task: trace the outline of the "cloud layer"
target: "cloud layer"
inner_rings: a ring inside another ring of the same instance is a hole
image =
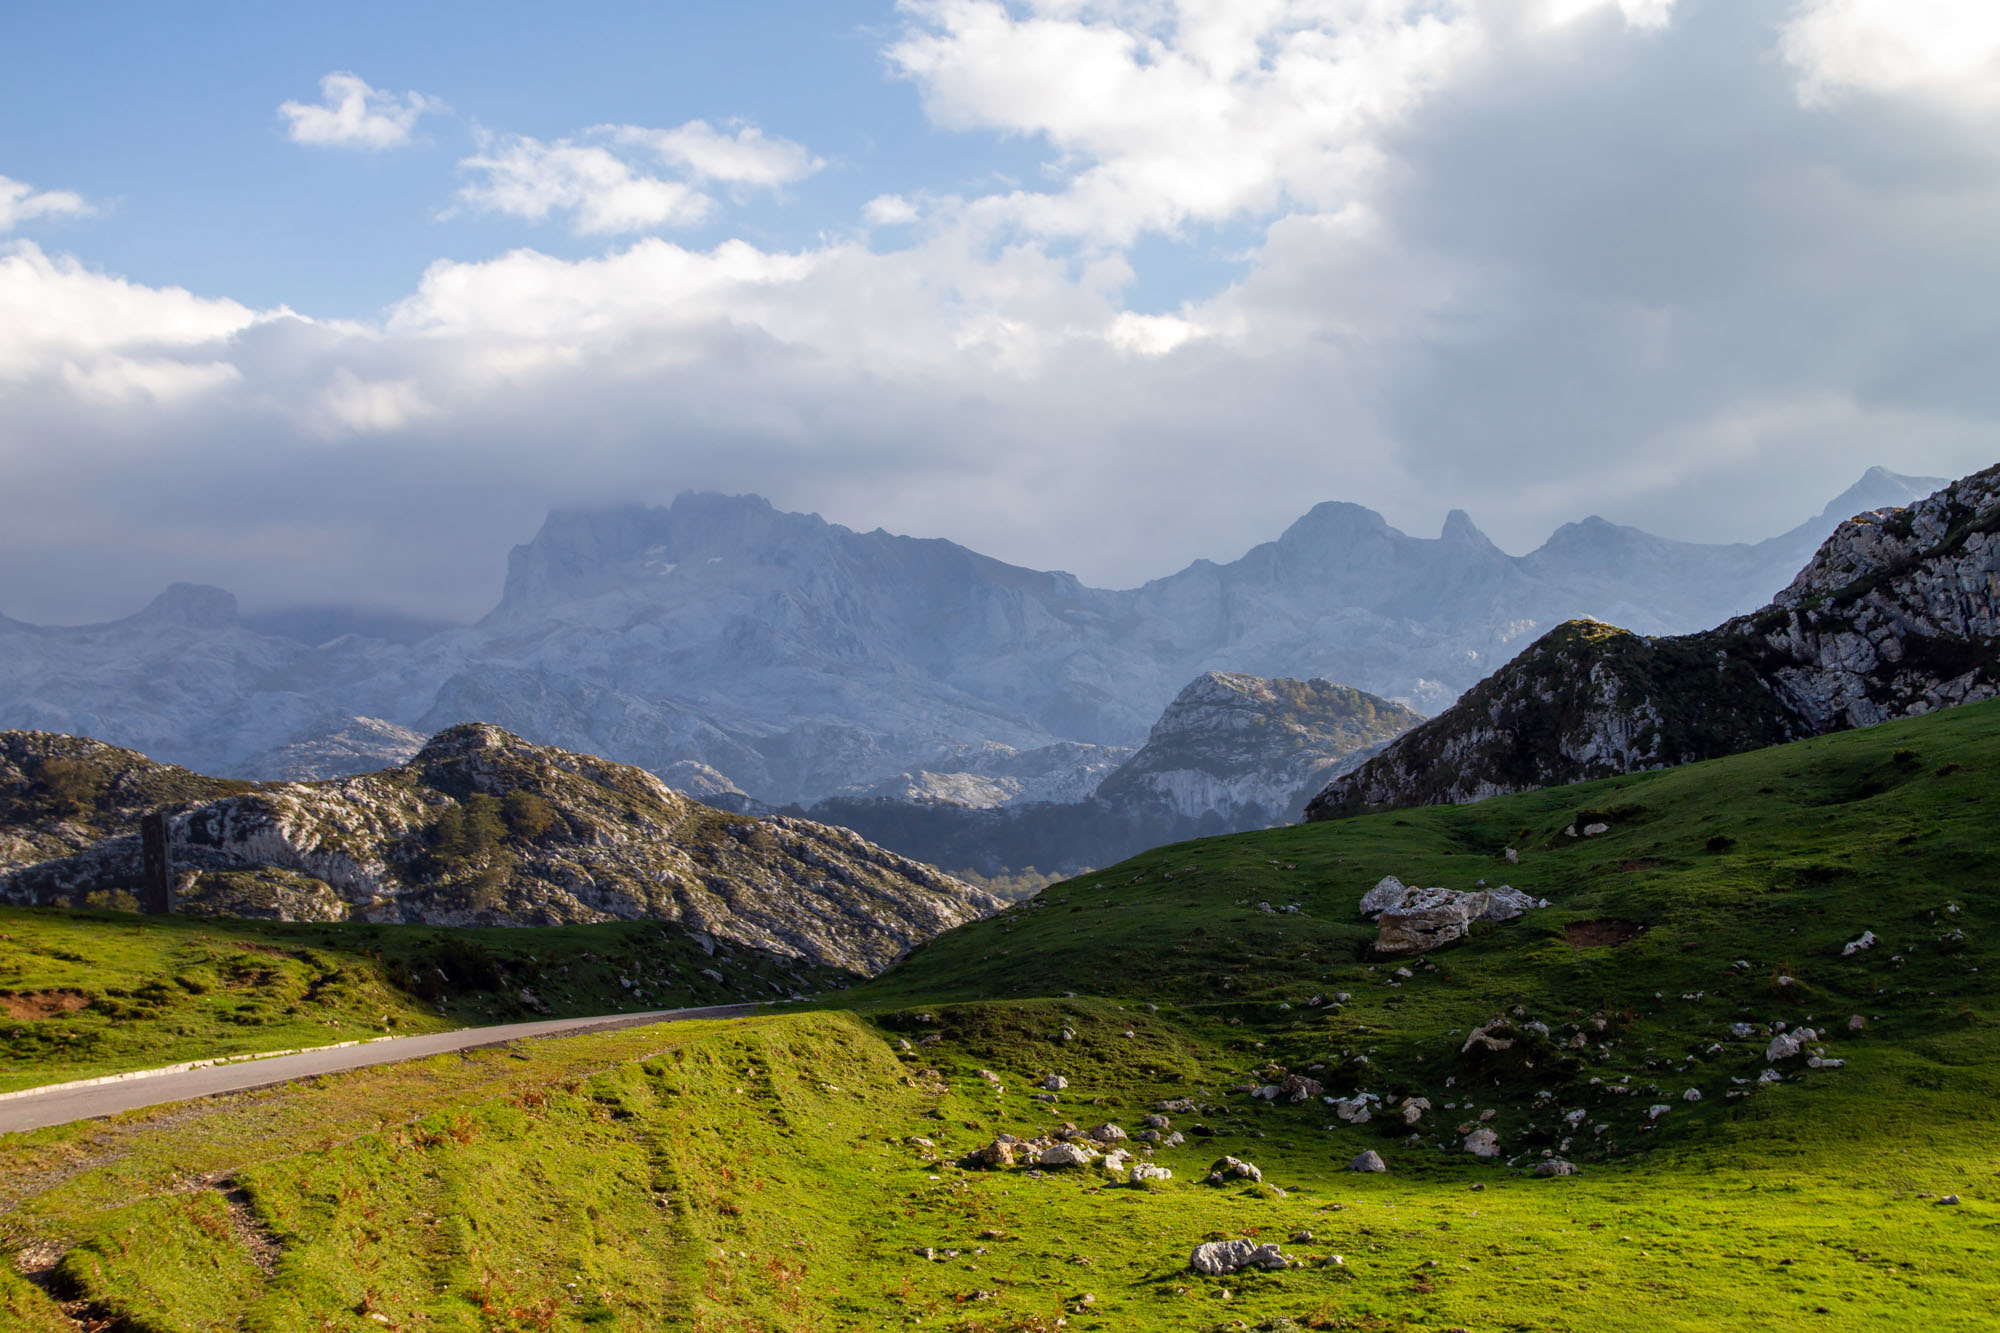
[[[916,179],[790,249],[738,239],[684,243],[688,225],[727,228],[735,200],[836,173],[813,149],[744,125],[596,126],[556,140],[490,134],[464,162],[457,208],[564,226],[601,249],[439,260],[377,321],[344,325],[128,281],[21,240],[0,253],[1,566],[40,571],[9,586],[7,614],[61,620],[125,609],[171,577],[219,581],[253,602],[360,600],[472,616],[496,593],[506,545],[526,538],[549,504],[668,497],[685,486],[755,491],[849,524],[951,536],[1002,557],[1125,584],[1270,537],[1317,499],[1358,499],[1417,529],[1461,505],[1513,550],[1592,510],[1690,538],[1760,537],[1806,517],[1873,462],[1915,472],[1963,472],[2000,456],[2000,315],[1982,295],[2000,289],[2000,111],[1987,96],[1996,39],[1983,4],[1684,0],[907,0],[884,57],[942,129],[1034,144],[1041,176],[977,193]],[[1234,248],[1233,275],[1165,308],[1137,304],[1147,264],[1218,244]],[[429,102],[389,101],[356,78],[309,111],[410,127]]]

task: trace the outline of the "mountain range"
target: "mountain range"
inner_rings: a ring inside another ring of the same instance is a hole
[[[528,739],[734,788],[771,804],[897,791],[910,774],[981,801],[1070,799],[1111,774],[1189,682],[1208,671],[1340,682],[1428,713],[1441,709],[1552,625],[1586,614],[1654,635],[1692,630],[1759,605],[1846,515],[1926,495],[1937,483],[1875,469],[1799,529],[1750,545],[1676,543],[1594,518],[1565,526],[1528,556],[1506,555],[1455,510],[1437,538],[1410,537],[1358,504],[1320,503],[1275,539],[1224,565],[1205,560],[1133,590],[1095,590],[1067,574],[1010,566],[947,541],[852,530],[747,497],[685,493],[668,506],[553,512],[533,540],[512,552],[500,604],[477,625],[439,630],[352,614],[243,617],[224,590],[176,584],[137,615],[102,625],[43,628],[0,618],[0,726],[93,736],[205,772],[257,779],[338,776],[404,761],[428,736],[460,722],[491,722]]]

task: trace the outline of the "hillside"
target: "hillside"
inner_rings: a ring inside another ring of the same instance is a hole
[[[1573,622],[1554,629],[1455,705],[1326,788],[1307,808],[1308,819],[1325,819],[1372,809],[1461,801],[1699,760],[1992,697],[2000,680],[2000,466],[1970,476],[1909,507],[1864,514],[1845,522],[1769,606],[1703,633],[1657,639],[1593,622]]]
[[[0,902],[111,905],[137,881],[137,838],[115,826],[116,802],[144,789],[182,791],[170,824],[180,912],[315,921],[359,920],[452,925],[513,925],[645,920],[672,922],[690,935],[858,973],[873,973],[923,938],[994,909],[998,900],[840,829],[783,818],[757,820],[723,813],[680,796],[645,771],[522,741],[495,727],[468,724],[439,734],[405,765],[362,777],[219,791],[177,770],[160,770],[125,752],[113,752],[133,776],[106,783],[98,832],[111,835],[82,851],[14,869],[0,879]],[[39,814],[15,837],[23,845],[54,846],[74,825],[24,797],[19,812]],[[15,737],[16,749],[83,747],[102,766],[113,762],[87,743]]]
[[[827,1011],[537,1043],[0,1140],[0,1206],[13,1272],[0,1265],[0,1304],[23,1329],[70,1328],[56,1309],[171,1328],[270,1327],[729,1328],[1047,1333],[1053,1330],[1631,1328],[1693,1333],[1718,1327],[1981,1330],[2000,1297],[1992,1143],[2000,913],[1989,882],[2000,750],[2000,702],[1988,702],[1686,767],[1570,788],[1257,832],[1157,850],[940,937]],[[1372,959],[1359,899],[1389,873],[1423,886],[1509,882],[1550,904],[1419,957]],[[1278,1246],[1286,1267],[1210,1276],[1190,1270],[1197,1245],[1239,1239]],[[1230,1157],[1258,1174],[1204,1183]],[[1385,1172],[1346,1169],[1372,1150]],[[1171,1173],[1132,1182],[1131,1162]]]

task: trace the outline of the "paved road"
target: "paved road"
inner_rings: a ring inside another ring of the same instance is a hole
[[[541,1021],[455,1030],[168,1073],[134,1076],[91,1086],[54,1089],[0,1100],[0,1133],[20,1132],[154,1105],[259,1088],[303,1078],[535,1038],[561,1036],[687,1019],[732,1017],[757,1012],[758,1005],[732,1005]]]

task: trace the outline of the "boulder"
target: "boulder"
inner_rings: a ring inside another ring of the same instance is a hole
[[[1402,1118],[1406,1126],[1416,1126],[1424,1112],[1429,1111],[1432,1107],[1428,1099],[1420,1097],[1413,1097],[1404,1102],[1401,1108]]]
[[[1476,896],[1483,896],[1485,903],[1477,912],[1474,919],[1489,922],[1498,922],[1516,919],[1527,911],[1548,905],[1547,900],[1539,900],[1526,893],[1507,885],[1503,885]]]
[[[982,1165],[993,1168],[1011,1166],[1015,1164],[1015,1147],[1014,1143],[997,1140],[979,1151],[977,1157]]]
[[[1241,1179],[1256,1183],[1263,1181],[1261,1170],[1253,1164],[1230,1156],[1225,1156],[1212,1163],[1207,1179],[1209,1184],[1225,1184],[1233,1180]]]
[[[1090,1137],[1101,1143],[1110,1143],[1122,1141],[1128,1138],[1127,1132],[1118,1125],[1107,1122],[1092,1128],[1089,1132]]]
[[[1324,1091],[1323,1086],[1318,1080],[1295,1074],[1289,1074],[1280,1086],[1280,1094],[1285,1100],[1295,1104],[1305,1102],[1322,1095]]]
[[[1172,1179],[1172,1172],[1168,1168],[1149,1163],[1140,1162],[1133,1165],[1129,1174],[1129,1183],[1135,1187],[1142,1186],[1150,1182],[1163,1182]]]
[[[1063,1091],[1069,1086],[1066,1078],[1051,1072],[1042,1079],[1039,1086],[1046,1091]]]
[[[1396,909],[1412,891],[1392,875],[1383,877],[1371,890],[1362,897],[1359,907],[1361,914],[1372,917],[1382,912]]]
[[[1460,1054],[1468,1054],[1476,1050],[1498,1052],[1510,1049],[1516,1041],[1512,1021],[1504,1017],[1492,1020],[1474,1029],[1462,1045]]]
[[[1379,954],[1402,954],[1427,952],[1464,937],[1477,912],[1484,907],[1484,894],[1463,894],[1443,889],[1417,890],[1394,910],[1384,912],[1377,918],[1378,932],[1375,948]]]
[[[1589,838],[1605,834],[1610,831],[1607,823],[1595,822],[1584,826],[1581,831],[1583,837]]]
[[[1489,1128],[1478,1128],[1466,1135],[1463,1144],[1464,1151],[1483,1159],[1491,1159],[1499,1156],[1500,1150],[1497,1134]]]
[[[1039,1166],[1050,1168],[1067,1168],[1087,1165],[1090,1160],[1090,1154],[1080,1147],[1069,1143],[1058,1143],[1043,1149],[1036,1160]]]
[[[1843,956],[1850,956],[1858,952],[1873,948],[1878,941],[1872,930],[1864,930],[1861,936],[1845,944],[1842,950]]]
[[[1553,1158],[1539,1163],[1534,1167],[1533,1174],[1538,1177],[1561,1177],[1581,1174],[1580,1168],[1565,1159]]]
[[[1274,1270],[1288,1268],[1290,1261],[1283,1256],[1278,1245],[1271,1243],[1259,1244],[1246,1238],[1202,1243],[1191,1254],[1189,1266],[1196,1273],[1211,1276],[1223,1276],[1251,1268]]]
[[[1388,1169],[1385,1161],[1376,1150],[1370,1149],[1359,1154],[1350,1160],[1346,1169],[1350,1171],[1369,1173],[1386,1173]]]

